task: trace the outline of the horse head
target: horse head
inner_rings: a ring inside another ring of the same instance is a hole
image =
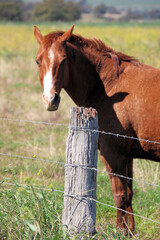
[[[40,46],[36,58],[36,62],[38,65],[39,72],[40,82],[43,88],[43,91],[42,98],[47,110],[49,111],[53,111],[57,110],[60,102],[60,93],[62,88],[67,84],[69,71],[68,69],[66,49],[66,44],[69,40],[71,37],[74,26],[73,26],[67,31],[59,36],[58,36],[54,38],[51,34],[49,35],[43,36],[40,31],[35,25],[34,28],[34,34],[36,39]]]

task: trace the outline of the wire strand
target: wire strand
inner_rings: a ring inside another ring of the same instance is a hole
[[[101,131],[99,130],[86,128],[78,127],[69,126],[68,128],[71,130],[76,130],[85,131],[98,133],[106,135],[114,136],[118,138],[119,137],[126,139],[130,139],[139,141],[143,141],[148,143],[159,144],[160,146],[160,142],[156,141],[149,140],[147,139],[139,138],[131,136],[119,134],[110,132]]]
[[[93,167],[91,167],[84,165],[78,164],[80,165],[76,164],[74,165],[70,164],[66,164],[63,162],[56,161],[45,159],[38,158],[34,157],[29,157],[11,154],[9,153],[0,153],[0,156],[10,157],[23,159],[27,159],[35,161],[39,161],[47,163],[56,164],[64,165],[64,167],[80,167],[88,169],[99,172],[115,176],[122,178],[124,178],[128,180],[139,182],[145,184],[155,187],[160,187],[160,185],[154,184],[146,181],[142,181],[137,179],[128,177],[123,175],[118,174],[109,172],[105,170],[101,170]]]
[[[52,126],[62,126],[66,127],[68,126],[68,128],[68,129],[73,130],[79,130],[84,131],[95,132],[101,134],[109,135],[111,136],[120,137],[126,139],[130,139],[134,140],[148,142],[146,143],[159,144],[160,146],[160,142],[158,141],[154,141],[147,139],[139,138],[131,136],[125,135],[109,132],[102,131],[98,130],[85,128],[79,127],[69,126],[67,124],[52,123],[46,122],[35,121],[27,120],[16,119],[6,118],[0,118],[0,120],[5,121],[21,122],[25,123],[40,124]]]
[[[34,186],[31,186],[24,184],[8,183],[7,181],[7,183],[3,181],[1,181],[0,184],[10,185],[11,186],[15,186],[27,188],[31,187],[38,190],[51,191],[60,192],[58,193],[63,193],[64,195],[64,191],[59,190],[51,188],[46,188]]]
[[[41,162],[51,163],[65,165],[65,163],[63,162],[56,161],[45,159],[38,158],[34,157],[28,157],[24,156],[16,155],[13,154],[13,155],[9,153],[0,153],[0,156],[5,156],[17,158],[26,159],[37,161],[43,161]]]
[[[106,173],[110,175],[115,176],[122,178],[126,178],[125,179],[134,181],[139,182],[145,184],[149,184],[147,185],[153,186],[160,187],[160,185],[158,185],[145,181],[143,181],[133,178],[118,174],[109,172],[107,171],[98,169],[93,167],[94,168],[83,165],[77,165],[65,164],[65,167],[80,167],[92,170],[103,173]]]
[[[31,187],[38,190],[51,191],[60,192],[58,193],[63,193],[64,197],[71,197],[75,199],[78,198],[83,199],[87,199],[91,201],[94,201],[99,204],[105,206],[118,210],[119,210],[126,213],[134,216],[137,217],[150,221],[157,224],[160,224],[160,222],[155,220],[153,220],[151,219],[138,214],[132,213],[124,210],[120,208],[118,208],[109,204],[104,203],[97,200],[93,198],[85,196],[80,196],[80,194],[73,194],[75,195],[69,194],[65,194],[64,191],[58,190],[53,188],[53,189],[38,187],[34,186],[30,186],[23,184],[7,183],[9,182],[5,183],[4,181],[1,181],[0,184],[2,184],[14,186],[21,187],[21,186],[24,187],[29,188]]]
[[[108,171],[99,170],[95,168],[91,168],[87,166],[79,165],[68,165],[63,162],[54,161],[50,160],[46,160],[38,158],[32,157],[28,157],[16,155],[8,154],[10,153],[4,154],[6,153],[0,153],[1,156],[15,157],[16,158],[27,159],[52,163],[65,165],[65,167],[76,167],[76,166],[90,169],[95,171],[100,172],[111,174],[111,175],[116,176],[130,180],[132,180],[153,186],[160,187],[159,185],[157,185],[147,182],[138,180],[114,173],[106,172]],[[93,129],[84,128],[78,127],[69,126],[68,129],[71,130],[77,131],[78,130],[82,131],[86,131],[95,133],[108,135],[112,136],[119,137],[126,139],[130,139],[139,141],[143,141],[149,143],[156,144],[160,144],[160,142],[156,141],[152,141],[148,139],[144,139],[131,136],[124,135],[110,132],[101,131]],[[24,120],[16,119],[4,118],[0,118],[0,120],[8,121],[28,123],[33,124],[40,124],[52,126],[60,126],[67,127],[67,125],[65,124],[52,123],[36,121]],[[87,198],[90,200],[94,201],[99,204],[112,208],[125,212],[125,213],[133,215],[155,223],[160,224],[160,222],[144,217],[140,215],[131,213],[124,210],[108,204],[106,204],[92,198]],[[77,198],[77,196],[78,195],[65,195],[63,191],[55,189],[50,189],[33,186],[34,189],[43,190],[48,190],[63,193],[65,197],[66,196]],[[13,186],[14,186],[18,184],[8,183],[4,183],[3,180],[0,184],[12,185]],[[17,185],[19,186],[29,187],[30,186],[24,185]],[[81,197],[79,196],[78,196],[79,199]]]
[[[66,127],[69,125],[65,124],[53,123],[52,121],[52,123],[41,121],[36,121],[28,120],[18,119],[4,118],[0,118],[0,120],[5,121],[9,121],[23,123],[38,124],[44,125],[55,126],[62,126]]]

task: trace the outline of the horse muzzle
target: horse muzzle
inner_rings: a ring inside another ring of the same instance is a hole
[[[49,98],[49,99],[45,97],[44,93],[42,96],[42,98],[43,100],[47,111],[56,111],[58,109],[60,101],[60,97],[58,93],[55,93],[54,96]]]

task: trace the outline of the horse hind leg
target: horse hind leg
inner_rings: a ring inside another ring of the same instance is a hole
[[[126,176],[127,170],[127,163],[126,158],[122,157],[124,156],[118,157],[120,156],[114,156],[114,158],[107,162],[105,157],[101,155],[101,159],[106,168],[107,172],[112,173],[114,174],[109,174],[109,178],[111,183],[112,191],[115,203],[115,205],[117,209],[117,229],[121,230],[127,236],[128,228],[126,220],[126,214],[125,212],[127,208],[127,179],[119,176],[117,175],[121,175]],[[113,160],[117,159],[116,160],[116,161]]]
[[[128,161],[124,160],[121,165],[123,167],[118,169],[118,175],[121,175],[125,177],[118,177],[118,176],[114,179],[114,183],[113,190],[111,190],[116,192],[113,192],[115,203],[117,208],[117,228],[123,229],[124,231],[124,235],[129,236],[127,235],[132,236],[134,235],[135,227],[132,205],[133,191],[133,180],[125,178],[126,177],[134,179],[133,178],[133,159],[128,159],[126,160]],[[126,166],[125,164],[126,161]]]
[[[126,216],[125,218],[126,222],[129,227],[129,231],[132,236],[134,234],[135,226],[134,218],[133,213],[132,205],[133,191],[133,180],[127,180],[127,197],[126,201],[127,199],[126,210],[128,212],[132,214],[127,214],[126,212]],[[133,178],[133,159],[129,159],[127,163],[127,177],[132,178]]]
[[[120,177],[116,176],[112,176],[111,179],[112,190],[115,203],[115,205],[117,209],[117,229],[118,229],[122,230],[125,235],[127,235],[128,229],[128,224],[126,221],[126,213],[125,213],[127,206],[126,194],[127,188],[127,183],[126,179],[121,179]],[[119,175],[125,174],[122,172],[118,172]]]
[[[133,180],[125,178],[126,177],[134,179],[133,178],[133,159],[127,159],[126,164],[125,166],[125,160],[123,165],[122,163],[123,168],[119,168],[118,174],[123,176],[125,177],[118,177],[114,179],[114,183],[115,185],[113,188],[115,192],[113,192],[115,203],[117,208],[117,228],[123,229],[126,236],[131,235],[129,236],[134,236],[135,226],[135,225],[132,206],[133,190]]]

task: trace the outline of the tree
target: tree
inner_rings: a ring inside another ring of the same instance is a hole
[[[23,9],[23,20],[26,21],[30,21],[31,19],[33,10],[37,3],[26,3],[28,4],[24,4]]]
[[[76,4],[72,2],[69,1],[65,3],[62,9],[62,13],[64,18],[63,20],[70,20],[68,21],[78,20],[80,18],[81,14],[80,10],[77,4]]]
[[[107,10],[107,6],[105,4],[101,4],[95,7],[93,12],[96,17],[99,18],[103,18],[103,16],[106,12]]]
[[[23,19],[22,8],[23,10],[23,4],[21,0],[1,0],[0,3],[0,20],[3,21],[22,21]]]
[[[80,18],[80,10],[78,6],[78,4],[71,2],[70,1],[66,2],[63,0],[43,0],[43,2],[37,4],[34,9],[33,12],[32,18],[33,20],[42,21],[55,21],[59,20],[68,21],[75,20]]]
[[[155,9],[151,10],[149,14],[150,14],[150,18],[153,19],[160,19],[160,9]]]
[[[78,3],[79,8],[82,14],[83,13],[89,13],[93,10],[92,9],[91,5],[87,4],[87,0],[80,0]]]

